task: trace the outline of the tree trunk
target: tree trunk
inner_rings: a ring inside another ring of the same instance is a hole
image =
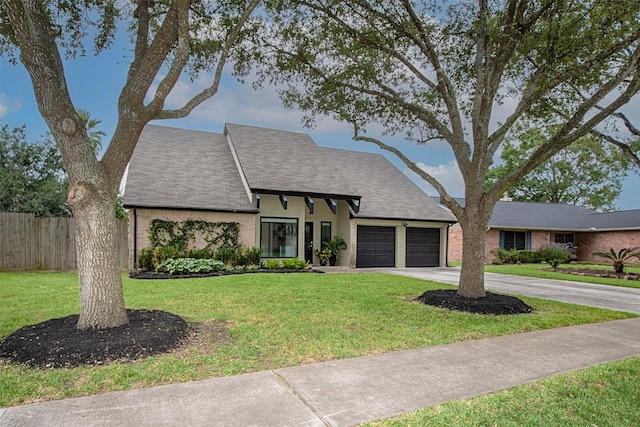
[[[82,329],[91,328],[104,329],[129,324],[124,302],[119,255],[119,245],[115,212],[116,197],[105,197],[97,192],[92,185],[80,182],[72,187],[69,194],[69,201],[73,208],[76,233],[77,262],[80,293],[80,314],[77,328]]]
[[[485,297],[484,278],[485,251],[486,235],[486,224],[472,224],[462,228],[463,236],[462,266],[457,295],[470,298],[476,298]]]

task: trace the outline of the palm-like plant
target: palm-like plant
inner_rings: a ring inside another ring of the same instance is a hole
[[[617,252],[612,248],[610,248],[609,252],[596,252],[592,255],[604,258],[613,261],[613,268],[616,273],[624,273],[624,263],[629,259],[635,257],[640,258],[640,248],[636,247],[631,248],[623,248]]]
[[[83,122],[87,131],[89,138],[90,142],[95,153],[97,154],[101,148],[102,145],[101,138],[107,134],[103,131],[94,130],[96,126],[103,122],[100,120],[94,119],[90,117],[90,112],[87,110],[80,109],[76,111],[78,115]]]

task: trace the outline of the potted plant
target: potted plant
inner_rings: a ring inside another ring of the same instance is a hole
[[[341,250],[346,250],[347,246],[345,241],[337,236],[334,236],[332,240],[323,242],[323,246],[325,250],[328,249],[331,253],[329,260],[331,266],[335,266],[337,258],[338,252]]]
[[[326,248],[321,251],[321,250],[317,249],[314,251],[314,255],[319,259],[320,263],[321,266],[325,266],[330,259],[331,255],[331,250],[327,248]]]

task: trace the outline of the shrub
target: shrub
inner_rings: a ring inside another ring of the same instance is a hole
[[[306,269],[308,265],[306,261],[305,260],[296,257],[288,259],[283,259],[282,261],[282,265],[284,269],[297,270],[302,270]]]
[[[630,248],[624,248],[620,250],[616,253],[614,249],[610,248],[609,252],[595,252],[593,255],[611,260],[615,272],[619,274],[624,273],[624,263],[629,259],[635,257],[640,258],[640,248],[636,247]]]
[[[233,265],[236,258],[236,248],[228,246],[221,246],[216,250],[214,258],[222,262],[227,265]]]
[[[281,267],[281,262],[277,259],[270,259],[266,261],[266,268],[269,269],[280,269]]]
[[[207,247],[202,249],[198,249],[192,248],[187,250],[186,254],[186,258],[203,259],[214,259],[215,255],[215,252],[210,248]]]
[[[157,266],[157,271],[164,272],[171,274],[186,274],[205,273],[222,271],[226,269],[225,264],[220,261],[209,259],[181,258],[169,258]]]
[[[549,264],[556,269],[559,264],[567,262],[569,259],[569,251],[565,246],[556,244],[549,244],[549,245],[542,247],[538,252],[541,259]]]
[[[539,263],[542,261],[540,257],[539,252],[537,252],[529,250],[521,250],[517,251],[517,261],[530,264]]]
[[[250,247],[252,248],[247,248],[245,255],[246,259],[246,264],[244,265],[254,265],[259,266],[261,262],[261,249],[258,247]]]
[[[153,249],[153,255],[152,262],[155,269],[157,269],[160,264],[166,260],[172,258],[178,258],[181,256],[181,252],[178,248],[171,246],[158,246]]]
[[[154,252],[153,248],[150,247],[141,249],[139,252],[137,258],[137,268],[144,270],[151,271],[155,269],[153,262]]]

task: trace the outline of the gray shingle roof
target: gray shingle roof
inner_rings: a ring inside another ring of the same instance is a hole
[[[570,231],[621,230],[640,229],[640,210],[629,210],[613,212],[598,212],[578,206],[566,204],[542,203],[510,201],[497,201],[488,225],[495,228],[509,228],[513,229]],[[455,198],[464,207],[465,198]],[[439,196],[431,196],[434,201],[439,202]]]
[[[225,124],[225,131],[230,137],[240,160],[250,188],[257,191],[279,191],[292,193],[325,194],[347,197],[356,197],[361,196],[351,179],[346,181],[343,173],[327,160],[326,155],[307,134],[269,129],[233,124]]]
[[[304,194],[347,199],[361,198],[359,217],[456,222],[452,214],[432,200],[414,183],[382,155],[320,147],[306,134],[231,124],[226,124],[225,131],[231,142],[251,191],[300,195]],[[130,163],[124,201],[126,206],[147,206],[195,209],[252,211],[225,135],[154,126],[150,125],[145,128]]]
[[[224,135],[152,125],[147,125],[140,137],[130,162],[124,196],[124,206],[232,211],[255,211],[243,186],[226,139]]]
[[[640,229],[640,210],[633,210],[601,213],[578,206],[566,204],[542,203],[507,201],[498,201],[495,206],[489,225],[495,228],[504,228],[575,231],[632,229]]]

